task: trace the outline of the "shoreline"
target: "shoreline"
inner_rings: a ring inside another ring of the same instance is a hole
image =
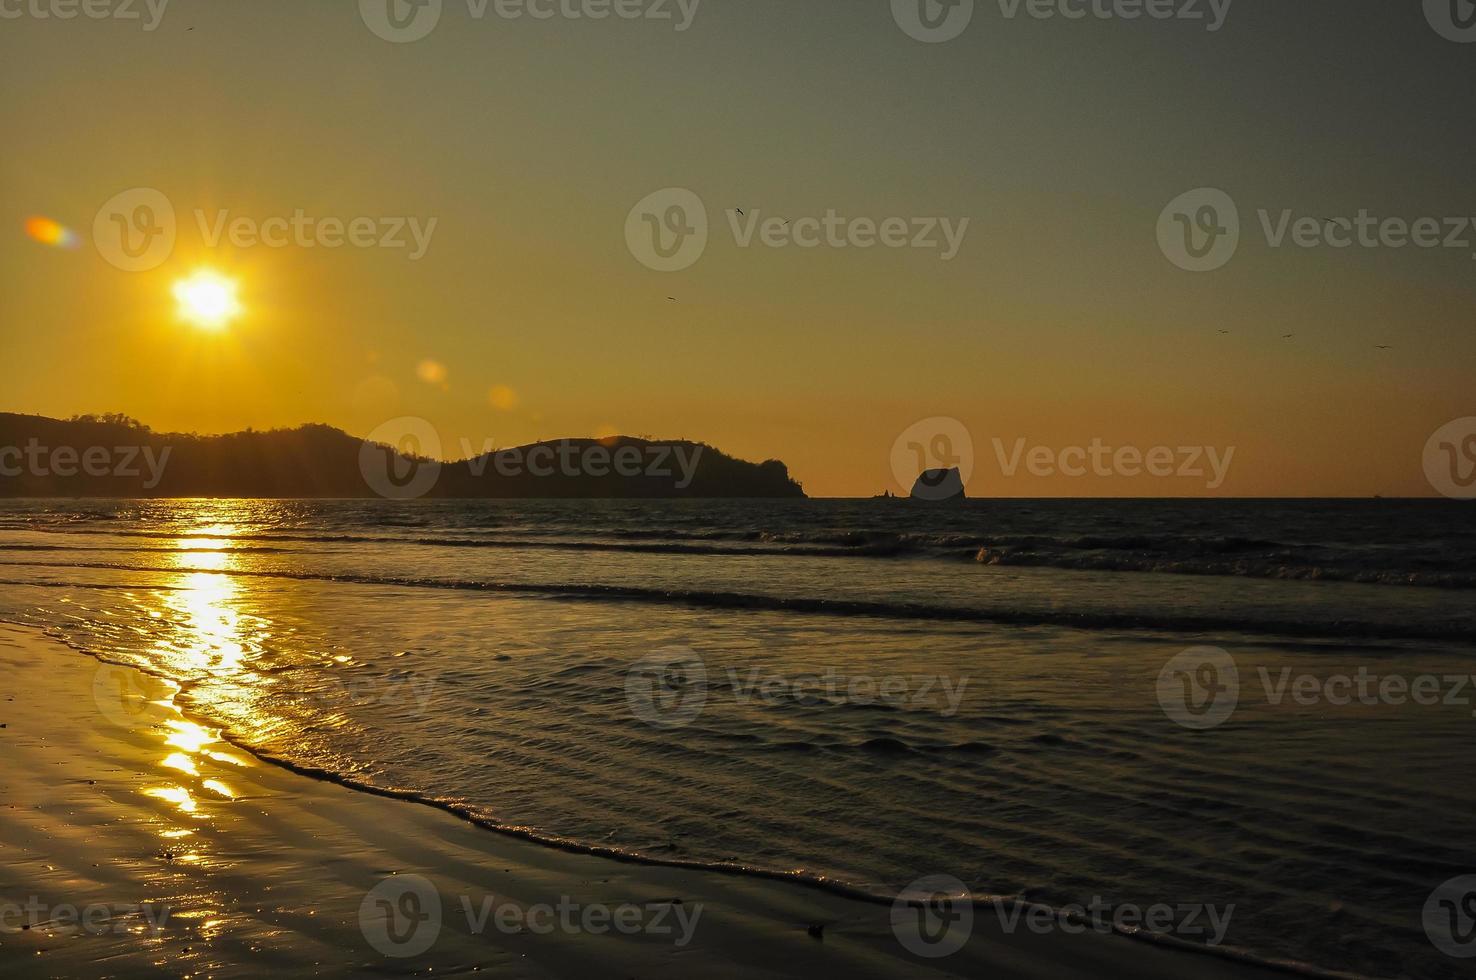
[[[0,837],[0,965],[8,976],[211,974],[253,976],[272,968],[294,975],[495,971],[507,976],[554,976],[618,970],[629,976],[785,976],[844,970],[857,976],[1170,977],[1245,978],[1332,974],[1293,964],[1263,963],[1237,951],[1087,930],[1006,931],[993,916],[978,913],[953,954],[931,959],[910,953],[895,931],[891,904],[842,885],[757,869],[719,868],[599,850],[489,823],[446,802],[359,784],[252,750],[189,717],[175,702],[178,686],[79,652],[32,628],[0,623],[0,667],[9,681],[0,709],[0,746],[9,761],[0,785],[7,816]],[[66,922],[68,907],[107,909],[109,928],[105,933]],[[13,911],[36,900],[50,917],[17,929]],[[531,916],[536,909],[560,921],[550,932]],[[147,917],[160,907],[169,913],[159,929]],[[974,898],[976,910],[994,909],[989,899]],[[412,952],[433,931],[428,948]]]

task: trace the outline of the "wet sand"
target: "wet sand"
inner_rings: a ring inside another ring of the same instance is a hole
[[[173,703],[175,687],[125,668],[104,665],[29,629],[0,624],[0,809],[0,973],[7,977],[337,976],[481,973],[496,976],[908,976],[1251,978],[1286,974],[1213,956],[1185,953],[1116,935],[1004,932],[992,911],[980,908],[962,949],[940,959],[914,956],[893,933],[892,908],[797,884],[705,871],[648,866],[559,850],[485,830],[442,811],[302,776],[251,756],[180,713]]]

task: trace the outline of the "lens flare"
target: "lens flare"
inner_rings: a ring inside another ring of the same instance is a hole
[[[74,231],[51,219],[34,215],[25,221],[25,229],[27,236],[39,243],[55,248],[76,249],[80,244],[80,238]]]

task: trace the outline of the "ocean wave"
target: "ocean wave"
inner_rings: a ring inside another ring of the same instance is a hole
[[[1211,615],[993,608],[897,601],[786,596],[744,592],[648,588],[580,583],[520,582],[261,569],[192,569],[197,574],[506,594],[564,600],[666,604],[708,609],[757,611],[1025,627],[1053,627],[1092,631],[1145,631],[1171,633],[1180,640],[1187,634],[1373,640],[1469,641],[1469,622],[1384,622],[1348,619],[1259,619]],[[133,572],[177,573],[180,569],[163,569],[134,564],[103,562],[0,562],[15,567],[91,568]]]
[[[176,697],[180,712],[215,729],[222,740],[262,762],[301,776],[366,794],[437,809],[480,829],[568,853],[601,858],[634,865],[673,868],[787,883],[870,904],[891,906],[898,900],[897,890],[879,884],[855,881],[802,868],[776,868],[738,858],[719,860],[679,857],[658,853],[660,847],[646,849],[605,844],[554,833],[542,828],[500,820],[485,808],[456,797],[433,794],[415,788],[384,785],[373,780],[313,764],[247,740],[218,721],[204,704],[196,704],[191,695],[192,684],[183,684]],[[1186,953],[1223,959],[1294,975],[1331,980],[1371,980],[1367,975],[1325,968],[1312,963],[1264,954],[1242,946],[1209,944],[1142,927],[1124,925],[1116,921],[1108,904],[1101,923],[1124,938],[1164,946]],[[1040,910],[1061,921],[1088,927],[1095,925],[1079,904],[1046,902],[1028,889],[991,895],[972,888],[961,897],[977,910],[1013,915]],[[77,643],[63,630],[44,628],[46,635],[95,660],[170,681],[164,674],[102,655]],[[871,754],[903,757],[923,749],[894,738],[877,736],[854,747]],[[996,750],[985,743],[969,742],[954,746],[937,746],[932,750],[989,753]],[[777,750],[812,751],[816,746],[799,740],[773,745]],[[2,619],[17,626],[28,624]]]
[[[284,547],[320,544],[398,546],[425,548],[521,550],[690,556],[837,559],[918,559],[1012,567],[1040,567],[1082,571],[1339,582],[1380,586],[1476,590],[1476,574],[1467,562],[1435,552],[1394,553],[1325,544],[1290,543],[1264,538],[1230,535],[1127,534],[1123,535],[984,535],[965,533],[830,529],[775,532],[663,528],[590,528],[578,533],[521,529],[514,536],[416,535],[274,531],[232,533],[229,540]],[[31,528],[52,534],[184,541],[211,540],[210,532],[68,527]],[[424,527],[425,521],[379,522],[382,526]]]

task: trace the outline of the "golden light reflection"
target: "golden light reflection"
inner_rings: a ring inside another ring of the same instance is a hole
[[[182,575],[176,582],[176,589],[168,594],[164,601],[183,620],[182,624],[189,633],[188,654],[194,662],[181,666],[215,672],[228,672],[238,667],[246,652],[239,633],[240,614],[233,604],[239,587],[229,576],[202,571]],[[193,555],[204,566],[222,570],[229,566],[230,556],[223,553]]]
[[[202,788],[224,798],[234,800],[236,794],[224,783],[215,779],[206,779],[201,784]]]
[[[197,810],[197,804],[188,790],[182,787],[174,786],[170,787],[155,787],[144,790],[145,795],[167,802],[175,806],[184,813],[194,814]]]
[[[173,753],[163,760],[162,765],[166,767],[178,770],[188,774],[198,776],[199,772],[195,762],[189,756],[182,753]]]
[[[182,718],[168,720],[165,725],[172,730],[165,740],[166,744],[180,748],[189,753],[198,753],[204,745],[214,742],[216,738],[208,729]]]
[[[214,704],[236,696],[231,683],[270,635],[267,622],[245,609],[240,581],[230,573],[251,556],[234,549],[238,528],[226,521],[211,521],[174,538],[172,588],[148,593],[149,615],[169,625],[159,631],[158,647],[172,671],[195,679],[196,695],[212,697]],[[187,719],[175,699],[185,689],[175,685],[169,696],[157,702],[165,713],[142,731],[162,741],[154,775],[162,783],[141,789],[146,796],[170,805],[176,815],[172,822],[180,824],[215,821],[225,815],[223,808],[240,797],[229,781],[217,777],[227,765],[233,773],[257,763],[222,741],[218,731]],[[183,826],[163,826],[158,831],[162,841],[179,841],[194,832]],[[211,860],[209,855],[178,852],[172,849],[163,855],[171,862],[188,863]],[[252,714],[249,701],[230,713],[234,717]],[[250,698],[249,687],[242,696]]]
[[[179,550],[188,552],[209,551],[216,551],[228,548],[232,545],[229,540],[215,537],[200,537],[196,538],[182,538],[175,543]],[[198,566],[201,558],[195,557],[191,561]]]
[[[252,764],[249,759],[242,757],[220,752],[212,751],[208,751],[203,753],[212,760],[238,767],[245,767]]]

